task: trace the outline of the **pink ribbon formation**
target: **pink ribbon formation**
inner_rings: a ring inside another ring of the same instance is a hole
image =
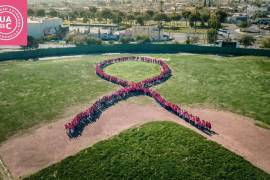
[[[211,123],[207,121],[201,119],[197,116],[195,116],[183,109],[177,105],[165,100],[159,93],[149,88],[162,83],[169,79],[172,75],[172,72],[168,65],[162,60],[149,57],[137,57],[133,56],[131,57],[122,57],[106,60],[96,65],[96,74],[103,79],[108,81],[122,86],[121,90],[118,90],[110,95],[105,96],[95,102],[91,107],[80,113],[75,116],[70,123],[65,124],[65,129],[67,130],[67,134],[70,138],[74,138],[80,136],[87,125],[97,121],[101,115],[103,111],[112,106],[120,101],[125,100],[131,97],[136,96],[140,96],[142,95],[151,97],[164,108],[198,129],[207,134],[210,135],[214,132],[211,129]],[[126,81],[114,76],[106,74],[103,69],[110,65],[121,62],[125,62],[127,61],[137,61],[157,64],[161,66],[161,71],[159,75],[139,82]]]

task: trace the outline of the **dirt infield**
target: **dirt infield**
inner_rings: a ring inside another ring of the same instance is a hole
[[[73,115],[42,126],[38,128],[29,130],[29,132],[21,136],[16,136],[11,138],[0,146],[0,155],[4,163],[14,177],[24,176],[32,173],[74,154],[87,147],[88,147],[101,140],[107,139],[119,133],[124,130],[150,121],[161,120],[165,119],[176,122],[186,127],[188,127],[201,134],[201,132],[181,120],[172,114],[163,109],[153,102],[146,105],[141,105],[132,101],[126,101],[118,104],[110,108],[102,114],[101,118],[95,123],[87,127],[82,136],[77,139],[69,140],[65,132],[63,125],[72,118]],[[259,127],[255,126],[253,121],[241,116],[229,112],[219,111],[211,109],[195,108],[187,108],[192,114],[197,115],[206,120],[211,121],[214,129],[218,134],[211,137],[205,136],[210,139],[222,145],[228,149],[242,156],[256,166],[270,173],[270,131]],[[146,97],[137,97],[139,99]]]

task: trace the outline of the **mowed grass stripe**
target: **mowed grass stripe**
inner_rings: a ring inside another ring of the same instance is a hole
[[[127,179],[221,179],[236,180],[245,179],[249,180],[262,179],[270,179],[269,175],[255,167],[241,157],[236,155],[217,144],[208,140],[194,132],[175,123],[169,122],[153,122],[134,129],[127,130],[111,139],[100,142],[89,148],[81,152],[43,170],[25,179],[35,179]]]

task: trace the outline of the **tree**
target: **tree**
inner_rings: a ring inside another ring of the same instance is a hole
[[[80,12],[76,10],[75,11],[74,10],[72,14],[76,17],[75,18],[81,17],[80,16]]]
[[[163,8],[164,4],[164,1],[162,0],[160,0],[160,12],[164,12]]]
[[[89,8],[90,16],[93,18],[97,12],[97,8],[92,6],[90,7]]]
[[[261,46],[263,48],[270,48],[270,38],[267,38],[263,39]]]
[[[112,19],[113,23],[120,25],[121,24],[123,20],[126,16],[123,12],[119,11],[114,11],[113,14]]]
[[[200,21],[200,13],[196,12],[194,12],[190,14],[189,18],[189,22],[190,24],[194,24],[195,30],[197,26],[197,21]]]
[[[162,21],[166,21],[166,22],[170,21],[170,18],[164,13],[159,13],[154,16],[154,20],[157,21],[161,22]]]
[[[129,24],[134,24],[132,22],[137,19],[135,17],[133,14],[128,14],[127,16],[127,20],[132,23]]]
[[[253,36],[247,35],[243,35],[240,40],[239,42],[243,45],[244,45],[244,47],[250,46],[254,44],[256,40]]]
[[[147,9],[146,14],[150,19],[154,17],[153,16],[155,15],[155,12],[152,10],[148,10]]]
[[[117,25],[121,24],[122,20],[123,21],[122,17],[124,17],[117,14],[115,15],[114,16],[112,20],[114,22],[112,23],[119,24]]]
[[[49,12],[49,16],[53,17],[57,17],[58,15],[57,11],[56,10],[52,10]]]
[[[39,46],[39,44],[37,40],[33,37],[32,36],[28,36],[27,39],[27,45],[26,46],[22,46],[24,49],[29,48],[38,48]]]
[[[268,16],[267,12],[257,11],[256,11],[254,16],[253,17],[254,19],[261,18],[268,18]]]
[[[142,16],[138,16],[136,19],[136,23],[141,25],[142,27],[144,24],[144,18]]]
[[[35,11],[34,10],[29,8],[28,11],[28,16],[34,16],[35,15]]]
[[[222,10],[218,9],[216,13],[216,15],[220,22],[223,22],[221,23],[225,22],[228,15],[227,12],[226,12]]]
[[[212,28],[208,30],[207,33],[207,37],[208,43],[214,43],[217,39],[217,30]]]
[[[165,21],[167,22],[171,20],[170,19],[165,13],[159,13],[155,15],[154,18],[155,21],[158,21],[158,25],[159,37],[159,41],[161,38],[160,39],[161,36],[161,30],[163,27],[163,26],[162,22]]]
[[[183,11],[182,14],[182,16],[185,18],[186,24],[187,27],[187,22],[189,17],[191,13],[190,11]]]
[[[101,17],[104,19],[106,19],[106,23],[108,23],[108,19],[111,19],[113,15],[112,11],[109,9],[105,9],[101,11]]]
[[[69,20],[72,21],[76,20],[77,16],[73,13],[69,13],[68,16]]]
[[[180,21],[182,17],[181,15],[177,13],[173,13],[170,18],[170,20],[176,22],[176,21]],[[173,27],[176,27],[176,23],[174,23]]]
[[[175,13],[171,16],[171,20],[176,21],[180,21],[182,17],[180,14]]]
[[[188,35],[186,38],[185,44],[186,43],[187,44],[191,44],[191,37]]]
[[[221,23],[219,19],[214,15],[212,15],[208,22],[210,28],[217,29],[221,28]]]
[[[263,2],[260,0],[256,0],[252,1],[252,4],[258,7],[262,7],[261,6]]]
[[[200,12],[200,17],[202,25],[203,27],[205,24],[205,22],[208,22],[210,18],[210,13],[208,12],[202,12],[201,14]]]
[[[47,14],[45,14],[45,10],[44,9],[40,9],[36,11],[38,12],[35,14],[39,17],[43,17]]]

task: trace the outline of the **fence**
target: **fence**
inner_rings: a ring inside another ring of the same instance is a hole
[[[187,53],[213,54],[228,55],[235,55],[239,56],[243,55],[264,56],[270,56],[270,50],[260,49],[231,48],[204,46],[193,45],[175,44],[129,44],[125,45],[121,44],[115,45],[97,45],[83,46],[64,48],[37,49],[21,51],[0,53],[0,61],[13,60],[20,60],[40,58],[44,57],[59,56],[77,55],[84,54],[89,54],[112,53],[178,53],[182,52]]]

